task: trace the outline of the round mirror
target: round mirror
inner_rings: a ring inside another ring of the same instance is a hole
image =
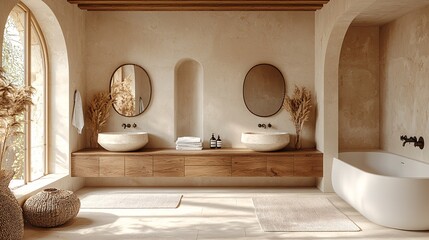
[[[275,67],[269,64],[259,64],[250,69],[245,78],[243,86],[243,96],[245,104],[249,111],[255,115],[262,117],[268,117],[277,113],[282,107],[286,88],[284,79],[282,73]]]
[[[135,64],[125,64],[118,67],[114,72],[111,78],[110,87],[110,91],[111,95],[114,100],[113,107],[120,115],[129,117],[136,116],[144,112],[150,104],[151,96],[151,84],[150,79],[146,71],[141,67]]]

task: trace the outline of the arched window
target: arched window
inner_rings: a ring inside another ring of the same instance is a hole
[[[12,188],[20,186],[37,179],[47,174],[47,89],[48,83],[47,79],[48,65],[46,47],[43,35],[37,22],[29,9],[20,2],[13,9],[9,15],[4,30],[4,36],[2,50],[2,66],[6,73],[6,77],[16,85],[20,86],[31,85],[35,90],[32,99],[34,103],[23,117],[27,121],[22,130],[25,133],[14,138],[13,148],[9,153],[8,157],[4,167],[15,170],[15,177],[11,184]]]

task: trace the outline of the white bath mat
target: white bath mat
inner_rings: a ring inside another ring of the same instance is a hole
[[[256,214],[262,229],[266,232],[349,232],[360,231],[361,229],[345,215],[336,208],[327,198],[293,197],[268,197],[258,197],[252,198],[255,208]]]
[[[80,198],[81,202],[81,208],[92,209],[140,209],[163,208],[177,208],[181,201],[182,195],[178,194],[154,194],[132,193],[121,193],[105,194],[96,193],[92,194],[88,194]]]

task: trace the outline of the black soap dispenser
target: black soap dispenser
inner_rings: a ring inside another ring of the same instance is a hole
[[[222,146],[222,141],[220,137],[220,135],[218,135],[218,137],[216,141],[216,146],[217,148],[221,148]]]
[[[214,133],[212,133],[212,135],[210,139],[210,148],[212,149],[216,148],[216,138],[214,137]]]

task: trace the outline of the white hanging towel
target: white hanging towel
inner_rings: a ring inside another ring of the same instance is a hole
[[[139,114],[143,112],[144,110],[144,103],[142,98],[140,96],[139,101]]]
[[[79,134],[81,134],[84,126],[84,117],[83,113],[82,102],[81,97],[79,91],[76,90],[75,92],[74,101],[74,107],[72,121],[72,125],[77,128]]]

